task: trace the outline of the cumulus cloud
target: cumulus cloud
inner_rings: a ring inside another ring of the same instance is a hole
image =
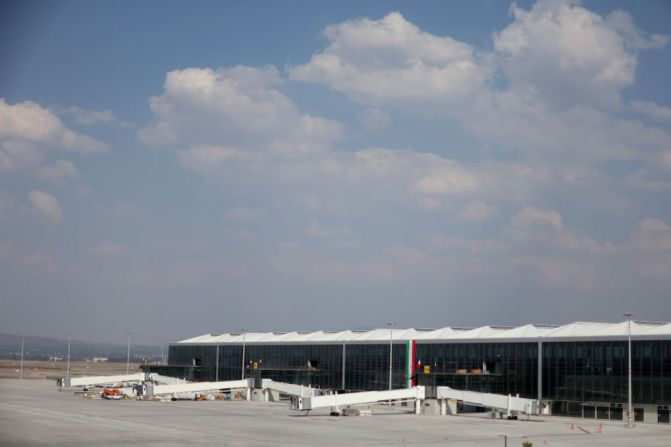
[[[42,180],[59,181],[75,178],[80,174],[73,161],[62,159],[51,160],[55,151],[73,151],[84,154],[101,152],[106,149],[106,145],[98,140],[67,128],[53,112],[31,101],[9,104],[0,97],[0,171],[20,175],[28,174]],[[60,221],[57,200],[55,205],[46,205],[52,208],[47,214],[51,220]]]
[[[666,222],[646,220],[632,229],[630,240],[614,244],[605,239],[623,228],[591,236],[575,225],[576,208],[563,207],[564,215],[551,207],[554,198],[590,213],[612,198],[618,218],[635,208],[620,206],[626,199],[617,188],[628,185],[662,192],[670,182],[661,170],[667,161],[671,167],[671,137],[667,131],[624,117],[620,94],[634,82],[638,51],[666,44],[663,37],[647,35],[634,27],[630,17],[619,13],[602,17],[573,2],[541,2],[526,10],[513,5],[511,24],[493,35],[493,50],[487,55],[470,45],[423,31],[396,13],[375,20],[360,18],[331,26],[324,31],[329,43],[306,63],[287,68],[290,80],[319,82],[352,98],[360,107],[358,118],[365,129],[380,129],[389,125],[388,111],[430,114],[438,125],[455,118],[489,152],[463,155],[469,149],[439,144],[410,149],[334,146],[339,132],[323,132],[324,118],[304,114],[283,91],[285,81],[274,67],[256,68],[186,69],[168,73],[162,94],[149,100],[156,119],[139,133],[147,143],[173,145],[183,166],[222,184],[224,192],[235,191],[235,203],[254,197],[248,203],[271,202],[268,213],[289,231],[273,247],[281,252],[266,259],[274,273],[323,281],[355,280],[370,285],[369,276],[382,283],[447,284],[444,272],[451,272],[453,284],[464,280],[463,294],[481,282],[497,294],[504,289],[517,294],[525,277],[559,295],[579,290],[606,294],[608,278],[635,271],[659,279],[666,268],[667,251],[652,252],[654,245],[665,248]],[[390,235],[379,229],[393,218],[407,223],[407,247],[378,241]],[[223,211],[225,220],[243,222],[253,219],[254,210],[243,206]],[[453,235],[490,218],[479,230],[491,233],[474,238]],[[426,227],[440,232],[423,247],[414,244]],[[494,217],[511,216],[493,235]],[[303,122],[314,120],[315,132],[307,132]],[[650,106],[631,103],[631,109],[651,110]],[[609,172],[632,168],[636,171],[609,176]],[[612,214],[597,217],[611,223]]]
[[[249,157],[242,151],[231,147],[213,146],[195,146],[179,152],[178,156],[183,165],[197,171],[203,172],[207,172],[217,168],[226,163],[233,160],[243,160]]]
[[[654,120],[659,122],[666,123],[671,122],[671,108],[661,106],[653,102],[647,101],[631,101],[630,104],[633,110]]]
[[[119,120],[113,111],[109,110],[96,110],[86,109],[74,106],[69,107],[58,110],[59,114],[71,117],[74,123],[85,126],[99,124],[117,124],[124,127],[132,127],[132,124]]]
[[[512,4],[511,10],[515,21],[494,37],[495,50],[503,57],[502,66],[508,80],[513,84],[513,88],[531,87],[554,105],[571,106],[577,102],[589,101],[601,105],[616,105],[620,102],[619,91],[634,82],[637,61],[634,49],[655,47],[665,44],[665,39],[658,37],[648,38],[635,27],[630,16],[625,12],[615,11],[607,20],[572,1],[541,0],[533,5],[529,11]]]
[[[31,203],[36,211],[53,223],[60,223],[63,218],[63,211],[57,198],[47,192],[36,190],[31,190],[28,195],[28,199]]]
[[[459,194],[476,189],[480,185],[477,176],[463,168],[456,162],[435,157],[435,162],[425,175],[415,183],[414,188],[421,193],[430,195]]]
[[[104,144],[95,139],[66,128],[58,118],[53,113],[33,102],[27,101],[12,105],[7,103],[4,99],[0,97],[0,138],[29,141],[53,145],[55,148],[85,152],[99,152],[105,148]]]
[[[173,71],[167,74],[162,95],[150,98],[149,105],[157,119],[139,132],[140,139],[151,144],[187,144],[191,146],[217,146],[223,144],[247,150],[270,149],[290,153],[301,153],[327,147],[343,136],[343,128],[338,122],[317,116],[301,113],[290,98],[277,89],[283,82],[276,68],[268,66],[263,69],[241,66],[215,70],[194,68]]]
[[[43,153],[34,143],[9,139],[5,140],[0,139],[0,171],[10,172],[23,170],[32,168],[40,164],[45,157]]]
[[[617,117],[609,107],[618,102],[620,91],[633,82],[637,51],[663,42],[638,30],[629,18],[617,14],[604,18],[572,2],[539,2],[527,11],[513,5],[511,25],[493,35],[494,51],[486,55],[472,46],[447,37],[428,34],[395,12],[376,20],[363,18],[332,25],[323,32],[330,43],[304,64],[287,68],[290,79],[323,83],[365,105],[359,116],[366,129],[387,127],[390,118],[380,107],[390,105],[457,118],[467,130],[483,142],[508,149],[518,156],[519,161],[476,161],[467,164],[425,151],[376,148],[333,150],[333,143],[344,135],[342,126],[334,121],[304,113],[281,91],[285,81],[275,67],[190,68],[167,73],[162,94],[149,100],[155,120],[138,133],[145,142],[175,146],[182,165],[232,187],[271,188],[276,196],[300,194],[300,200],[313,210],[342,213],[363,200],[375,200],[378,206],[408,206],[435,212],[452,210],[457,217],[474,220],[490,218],[493,212],[486,203],[523,205],[534,201],[546,188],[564,187],[575,192],[605,181],[598,164],[614,160],[636,160],[663,165],[665,151],[671,146],[671,136],[667,131]],[[572,42],[585,38],[584,48]],[[589,95],[571,87],[589,88]],[[504,82],[495,82],[497,69]]]
[[[478,62],[471,46],[448,37],[435,36],[425,32],[406,20],[400,13],[394,12],[378,20],[357,19],[326,27],[324,34],[331,44],[323,51],[314,55],[308,63],[289,68],[290,78],[299,81],[323,82],[359,101],[376,104],[428,102],[457,105],[473,100],[490,74],[486,68]]]

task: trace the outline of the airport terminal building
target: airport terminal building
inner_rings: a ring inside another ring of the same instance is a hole
[[[578,322],[560,326],[530,324],[518,327],[498,327],[423,329],[390,329],[270,333],[243,333],[209,334],[181,341],[170,346],[168,365],[157,367],[162,373],[199,381],[234,380],[243,377],[262,377],[279,381],[337,390],[389,390],[391,357],[391,387],[396,388],[425,385],[429,396],[436,386],[444,385],[458,389],[512,395],[550,401],[553,413],[590,418],[621,420],[626,417],[627,398],[628,338],[632,339],[632,383],[635,417],[638,421],[668,423],[671,404],[671,323],[625,322],[618,323]]]

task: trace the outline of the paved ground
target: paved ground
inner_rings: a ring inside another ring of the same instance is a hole
[[[671,426],[646,425],[640,424],[634,429],[624,429],[620,423],[605,424],[601,434],[597,433],[594,421],[553,417],[547,417],[529,421],[492,420],[479,415],[450,417],[418,416],[375,406],[373,417],[331,417],[323,413],[306,416],[289,410],[286,404],[278,403],[209,401],[203,402],[186,402],[112,401],[83,399],[70,392],[59,392],[52,381],[2,379],[0,383],[0,446],[118,446],[125,445],[158,446],[209,445],[237,447],[252,446],[504,446],[504,441],[499,435],[508,435],[508,446],[521,446],[524,441],[530,441],[535,446],[671,446]],[[572,422],[590,432],[569,428]]]

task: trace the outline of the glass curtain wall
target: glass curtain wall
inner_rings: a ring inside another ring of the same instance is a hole
[[[537,343],[455,343],[451,344],[433,343],[417,344],[417,361],[422,363],[417,368],[418,384],[431,387],[440,386],[447,386],[457,389],[503,394],[518,394],[523,397],[537,397],[537,362],[538,348]]]
[[[247,376],[267,378],[277,381],[297,384],[310,385],[321,388],[340,389],[342,382],[342,345],[247,345],[245,353],[246,372]]]
[[[627,403],[627,341],[601,341],[599,342],[556,342],[543,344],[543,398],[561,401],[588,402],[610,402]],[[632,341],[632,388],[633,402],[641,404],[663,404],[668,405],[671,401],[671,341],[650,340],[652,341]]]
[[[431,386],[444,385],[459,389],[505,394],[518,394],[532,398],[537,397],[537,343],[516,343],[417,343],[417,380],[420,385]],[[608,402],[621,404],[627,401],[627,345],[625,341],[580,341],[576,342],[543,342],[543,398],[566,403],[565,410],[580,411],[583,402]],[[247,344],[245,359],[245,376],[269,378],[280,381],[332,389],[342,389],[343,345],[253,345]],[[671,401],[671,339],[632,342],[633,400],[639,404],[669,405]],[[349,390],[383,390],[389,387],[389,344],[346,344],[345,388]],[[216,380],[216,345],[170,345],[168,367],[181,367],[179,374],[188,374],[191,380]],[[218,380],[234,380],[241,378],[242,360],[242,345],[219,345]],[[393,348],[393,388],[406,387],[407,350],[404,343],[394,343]],[[424,365],[429,366],[429,373],[424,372]]]
[[[389,357],[390,349],[389,344],[348,344],[346,348],[346,390],[389,390]],[[392,354],[392,389],[406,388],[407,372],[406,374],[407,351],[405,343],[401,344],[393,343]]]
[[[248,344],[245,348],[245,377],[257,377],[268,378],[278,381],[332,389],[342,389],[343,344],[325,345],[254,345]],[[389,388],[389,344],[347,344],[346,349],[345,388],[349,390],[383,390]],[[171,345],[169,352],[169,364],[174,365],[193,365],[198,367],[198,380],[216,380],[216,345]],[[242,362],[242,347],[238,345],[219,345],[219,380],[235,380],[241,378]],[[394,343],[393,348],[393,366],[392,383],[394,388],[404,388],[406,384],[406,370],[407,354],[405,344]]]

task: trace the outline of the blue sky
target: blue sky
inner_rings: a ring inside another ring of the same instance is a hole
[[[3,2],[0,17],[0,325],[1,331],[122,341],[128,329],[140,340],[154,342],[248,327],[252,330],[372,328],[393,319],[401,326],[429,327],[619,319],[627,310],[646,320],[671,321],[671,93],[670,6],[666,1],[414,2]]]

